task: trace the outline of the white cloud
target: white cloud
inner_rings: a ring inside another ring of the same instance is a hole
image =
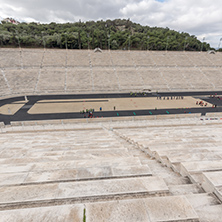
[[[205,41],[209,42],[213,47],[217,47],[220,36],[222,37],[221,25],[222,17],[222,4],[221,0],[214,0],[210,1],[206,0],[167,0],[161,3],[154,0],[143,0],[137,3],[136,2],[127,4],[124,8],[121,9],[121,13],[126,17],[130,17],[133,21],[135,20],[141,24],[146,25],[153,26],[168,27],[175,30],[179,31],[183,31],[197,36],[201,41],[204,35],[206,37]]]
[[[0,0],[0,18],[11,17],[18,19],[20,21],[39,21],[43,23],[56,22],[75,22],[80,19],[84,21],[91,20],[123,18],[129,18],[134,22],[144,25],[164,27],[168,27],[175,30],[187,32],[192,35],[196,35],[199,39],[206,37],[206,41],[210,43],[212,47],[217,47],[220,39],[222,36],[221,26],[222,16],[222,0],[216,0],[166,0],[162,2],[155,0],[80,0],[65,0],[61,1],[55,0]]]

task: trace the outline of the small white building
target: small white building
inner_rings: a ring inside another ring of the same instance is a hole
[[[7,18],[3,20],[3,22],[10,23],[17,25],[21,23],[20,22],[15,20],[16,19],[11,18]]]

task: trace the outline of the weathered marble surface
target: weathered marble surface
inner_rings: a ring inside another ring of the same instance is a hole
[[[87,221],[94,222],[111,222],[115,221],[130,222],[128,221],[135,222],[151,222],[149,218],[149,215],[143,200],[141,199],[137,199],[139,200],[132,200],[114,201],[106,202],[92,203],[86,204],[86,215]]]
[[[214,172],[207,172],[203,173],[203,178],[202,185],[205,191],[207,192],[211,192],[214,193],[222,202],[222,171],[216,171]]]
[[[221,205],[209,206],[198,209],[196,209],[197,214],[198,213],[200,221],[215,222],[217,222],[221,221],[222,215],[222,205],[220,204]]]
[[[100,202],[81,204],[67,205],[44,207],[10,210],[0,211],[0,217],[2,222],[28,222],[32,221],[39,222],[54,221],[58,222],[83,221],[84,209],[85,211],[86,221],[95,222],[111,222],[115,221],[132,222],[157,222],[161,221],[168,222],[168,221],[199,222],[198,217],[190,204],[185,197],[180,196],[172,197],[158,197],[139,199],[118,200],[106,202]]]
[[[181,168],[180,173],[183,175],[188,175],[190,171],[190,173],[195,173],[211,171],[215,171],[222,170],[222,160],[214,160],[210,161],[202,161],[186,162],[182,162],[181,164]]]
[[[165,195],[169,191],[167,186],[162,178],[156,177],[138,177],[136,178],[117,179],[107,180],[97,180],[93,181],[73,182],[62,183],[42,184],[32,185],[12,186],[8,186],[0,187],[0,191],[1,195],[0,202],[1,204],[5,203],[9,203],[18,202],[16,203],[31,201],[52,201],[55,199],[77,199],[83,197],[112,195],[125,194],[131,194],[144,193],[149,195],[157,194],[161,194]]]
[[[30,208],[24,209],[0,211],[0,221],[3,222],[28,222],[32,221],[35,222],[46,222],[50,221],[61,222],[69,222],[73,221],[78,222],[83,221],[83,215],[84,205],[82,204],[76,204],[74,205],[54,206],[46,207]]]
[[[196,184],[190,184],[189,178],[198,178],[198,183],[203,183],[204,173],[214,186],[212,192],[220,198],[222,191],[220,184],[220,171],[213,175],[213,171],[222,169],[221,161],[213,158],[220,158],[221,152],[221,125],[202,125],[203,122],[193,124],[192,120],[162,119],[161,121],[107,122],[88,124],[82,123],[54,125],[30,126],[6,127],[0,138],[0,218],[4,218],[4,221],[30,221],[30,217],[35,221],[47,221],[51,219],[55,221],[70,221],[76,216],[76,221],[82,221],[84,207],[86,211],[87,221],[114,221],[145,221],[149,222],[164,221],[197,221],[200,216],[200,222],[217,222],[220,215],[221,205],[214,196],[204,193],[200,186]],[[164,158],[159,161],[168,161],[169,165],[176,163],[176,169],[186,177],[174,172],[164,164],[158,163],[155,159],[155,154],[152,159],[144,152],[149,149],[151,155],[154,151]],[[81,204],[54,206],[58,204],[68,204],[67,200],[83,202]],[[103,202],[96,202],[105,198],[108,200]],[[145,194],[148,198],[142,198],[141,193]],[[8,209],[14,205],[16,209]],[[166,194],[170,196],[159,197]],[[49,207],[43,207],[43,203]],[[193,211],[197,211],[197,217]]]
[[[124,222],[130,221],[134,222],[141,221],[153,222],[164,221],[164,222],[171,221],[194,221],[199,221],[198,217],[193,208],[185,197],[179,196],[175,197],[159,197],[149,198],[137,200],[127,200],[115,202],[103,202],[88,204],[86,204],[87,219],[92,222],[101,221],[126,221]]]
[[[163,221],[167,222],[168,221],[185,221],[190,220],[199,222],[199,218],[193,208],[188,201],[185,196],[178,196],[176,197],[159,197],[151,199],[145,199],[144,201],[146,205],[149,215],[151,222]]]

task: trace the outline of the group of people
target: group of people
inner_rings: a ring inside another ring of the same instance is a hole
[[[202,102],[204,101],[198,101],[200,102],[196,101],[196,105],[205,106],[207,106],[207,103]]]
[[[196,101],[196,105],[205,106],[205,107],[209,104],[202,102],[204,101]],[[218,105],[214,104],[213,103],[212,108],[216,108],[217,106]]]
[[[216,98],[218,100],[222,100],[222,97],[221,97],[216,94],[214,95],[210,95],[210,98]]]
[[[158,97],[156,98],[161,100],[163,97],[163,100],[171,100],[176,99],[176,100],[180,99],[184,99],[184,97],[182,96],[168,96],[168,97],[156,96]]]
[[[95,110],[93,109],[85,109],[87,110],[82,110],[81,109],[80,114],[84,114],[83,117],[86,118],[86,117],[90,118],[94,118],[94,115],[93,114]],[[116,106],[114,106],[113,108],[114,112],[116,110]],[[100,107],[99,110],[102,111],[102,107]],[[88,113],[88,117],[87,115]]]

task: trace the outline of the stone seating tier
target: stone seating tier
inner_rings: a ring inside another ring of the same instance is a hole
[[[154,222],[161,221],[167,222],[178,221],[197,221],[202,222],[207,221],[218,222],[218,218],[221,214],[221,205],[219,201],[221,190],[220,174],[214,175],[213,161],[219,163],[221,142],[221,129],[220,124],[208,124],[195,117],[180,119],[172,119],[159,119],[155,120],[143,119],[136,121],[109,121],[88,123],[72,122],[61,123],[61,121],[38,123],[33,122],[20,125],[16,122],[13,127],[5,126],[0,138],[0,190],[1,194],[0,203],[0,217],[2,221],[29,221],[30,217],[34,221],[54,220],[58,210],[61,220],[69,221],[71,217],[83,221],[84,214],[89,221],[122,221],[130,219],[130,221],[150,221]],[[199,180],[193,184],[194,180],[193,172],[199,176]],[[215,157],[207,165],[205,160]],[[208,171],[201,170],[208,165]],[[197,167],[197,171],[191,171]],[[202,169],[200,163],[203,162]]]
[[[189,127],[183,126],[173,127],[169,126],[161,129],[157,127],[136,129],[117,129],[117,132],[125,138],[138,146],[145,152],[159,161],[163,164],[173,169],[178,172],[183,176],[189,177],[191,181],[201,184],[206,191],[214,193],[222,201],[221,189],[222,185],[222,180],[220,182],[222,167],[221,133],[221,127],[218,125],[205,125],[203,126],[195,126]]]
[[[205,52],[178,52],[144,51],[104,51],[101,53],[95,53],[91,50],[61,50],[49,49],[45,50],[37,49],[0,49],[0,64],[2,80],[1,89],[1,96],[12,94],[52,93],[64,93],[68,92],[72,93],[87,92],[128,92],[136,90],[150,89],[154,91],[182,91],[221,90],[221,80],[220,76],[222,72],[220,61],[222,57],[220,53],[210,55]],[[47,84],[50,79],[51,84]]]

